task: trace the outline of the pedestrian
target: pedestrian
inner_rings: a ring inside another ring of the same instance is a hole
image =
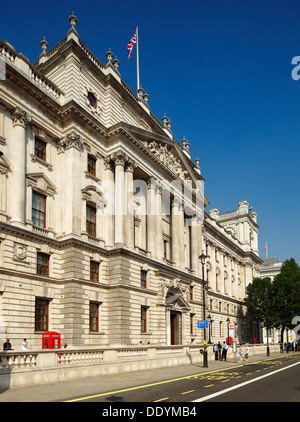
[[[280,342],[280,353],[283,353],[283,344],[284,343]]]
[[[247,362],[249,359],[249,348],[248,344],[246,344],[245,351],[245,358]]]
[[[9,339],[7,339],[5,343],[4,341],[3,348],[3,350],[12,350],[11,344]]]
[[[215,356],[215,360],[218,360],[218,349],[219,351],[218,346],[215,342],[213,349]]]
[[[142,346],[142,341],[140,341],[137,346],[140,346],[138,347]]]
[[[222,348],[220,341],[218,343],[218,348],[219,360],[221,360]]]
[[[26,338],[25,337],[22,343],[21,350],[30,350],[30,347],[29,346]]]
[[[223,358],[226,362],[227,354],[228,346],[224,340],[222,348],[222,356],[221,360],[223,361]]]
[[[243,359],[243,353],[244,355],[243,348],[243,344],[240,344],[240,348],[239,353],[240,358],[239,358],[241,362]]]

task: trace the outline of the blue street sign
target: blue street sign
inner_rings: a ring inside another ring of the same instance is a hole
[[[208,321],[206,320],[199,320],[201,321],[197,321],[197,328],[200,329],[207,329],[208,327]]]

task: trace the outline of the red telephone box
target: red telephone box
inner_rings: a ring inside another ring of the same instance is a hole
[[[60,349],[61,347],[61,335],[57,332],[46,332],[42,334],[42,349]]]

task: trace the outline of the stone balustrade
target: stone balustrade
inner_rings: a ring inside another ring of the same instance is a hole
[[[203,356],[200,352],[204,345],[187,345],[185,346],[165,346],[105,348],[101,349],[85,348],[21,351],[6,351],[0,353],[0,390],[16,387],[52,383],[74,379],[120,373],[186,364],[198,364],[203,362]],[[261,355],[266,354],[266,345],[250,345],[250,355]],[[228,359],[238,359],[238,350],[235,356],[231,346],[228,352]],[[279,344],[270,344],[270,353],[279,352]],[[208,345],[208,361],[214,359],[212,345]]]

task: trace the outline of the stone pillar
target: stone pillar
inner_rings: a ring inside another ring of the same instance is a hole
[[[184,251],[184,227],[183,210],[182,201],[178,198],[174,198],[172,202],[172,260],[177,267],[184,267],[184,260],[185,256]]]
[[[0,168],[0,184],[1,188],[0,195],[0,221],[5,221],[6,223],[7,209],[7,171]]]
[[[104,235],[105,245],[108,247],[112,247],[114,244],[114,225],[115,203],[115,195],[114,170],[110,155],[104,159],[104,170],[103,189],[104,211],[103,209],[104,216],[103,220],[104,224]]]
[[[147,192],[147,250],[151,252],[151,257],[156,257],[156,215],[157,209],[156,211],[155,196],[155,188],[156,190],[155,182],[150,179],[147,182],[148,191]]]
[[[129,248],[134,248],[134,232],[135,228],[134,221],[134,211],[132,207],[129,207],[129,205],[132,201],[131,200],[133,196],[133,191],[132,193],[133,185],[133,174],[135,165],[132,160],[128,160],[125,173],[125,214],[124,218],[125,226],[125,234],[126,246]]]
[[[191,247],[191,262],[192,270],[195,271],[195,275],[198,275],[199,271],[199,256],[201,255],[200,251],[198,235],[198,221],[196,213],[192,218],[191,225],[191,243],[190,241]]]
[[[209,249],[210,249],[210,253],[211,271],[211,285],[212,291],[216,291],[217,289],[216,270],[215,250],[213,244],[210,244]]]
[[[155,195],[157,207],[156,224],[156,257],[159,259],[163,259],[164,254],[163,247],[163,242],[162,233],[163,229],[162,224],[162,189],[160,186],[156,186]]]
[[[125,175],[124,171],[125,161],[125,153],[121,152],[116,153],[114,158],[115,164],[115,244],[120,246],[125,244],[124,237],[124,219],[125,209],[124,205],[125,201]]]
[[[26,127],[30,120],[26,112],[17,107],[16,108],[12,115],[13,130],[12,141],[14,144],[14,161],[12,169],[12,179],[13,193],[11,209],[11,222],[18,225],[25,226],[25,199],[26,183],[25,179],[26,157]]]
[[[81,183],[82,176],[85,166],[82,157],[83,140],[80,134],[76,133],[75,131],[71,131],[59,141],[58,150],[58,154],[65,154],[60,158],[64,168],[62,186],[64,212],[62,216],[63,222],[64,222],[63,229],[66,235],[70,233],[80,235],[81,231],[82,193],[79,187]]]

